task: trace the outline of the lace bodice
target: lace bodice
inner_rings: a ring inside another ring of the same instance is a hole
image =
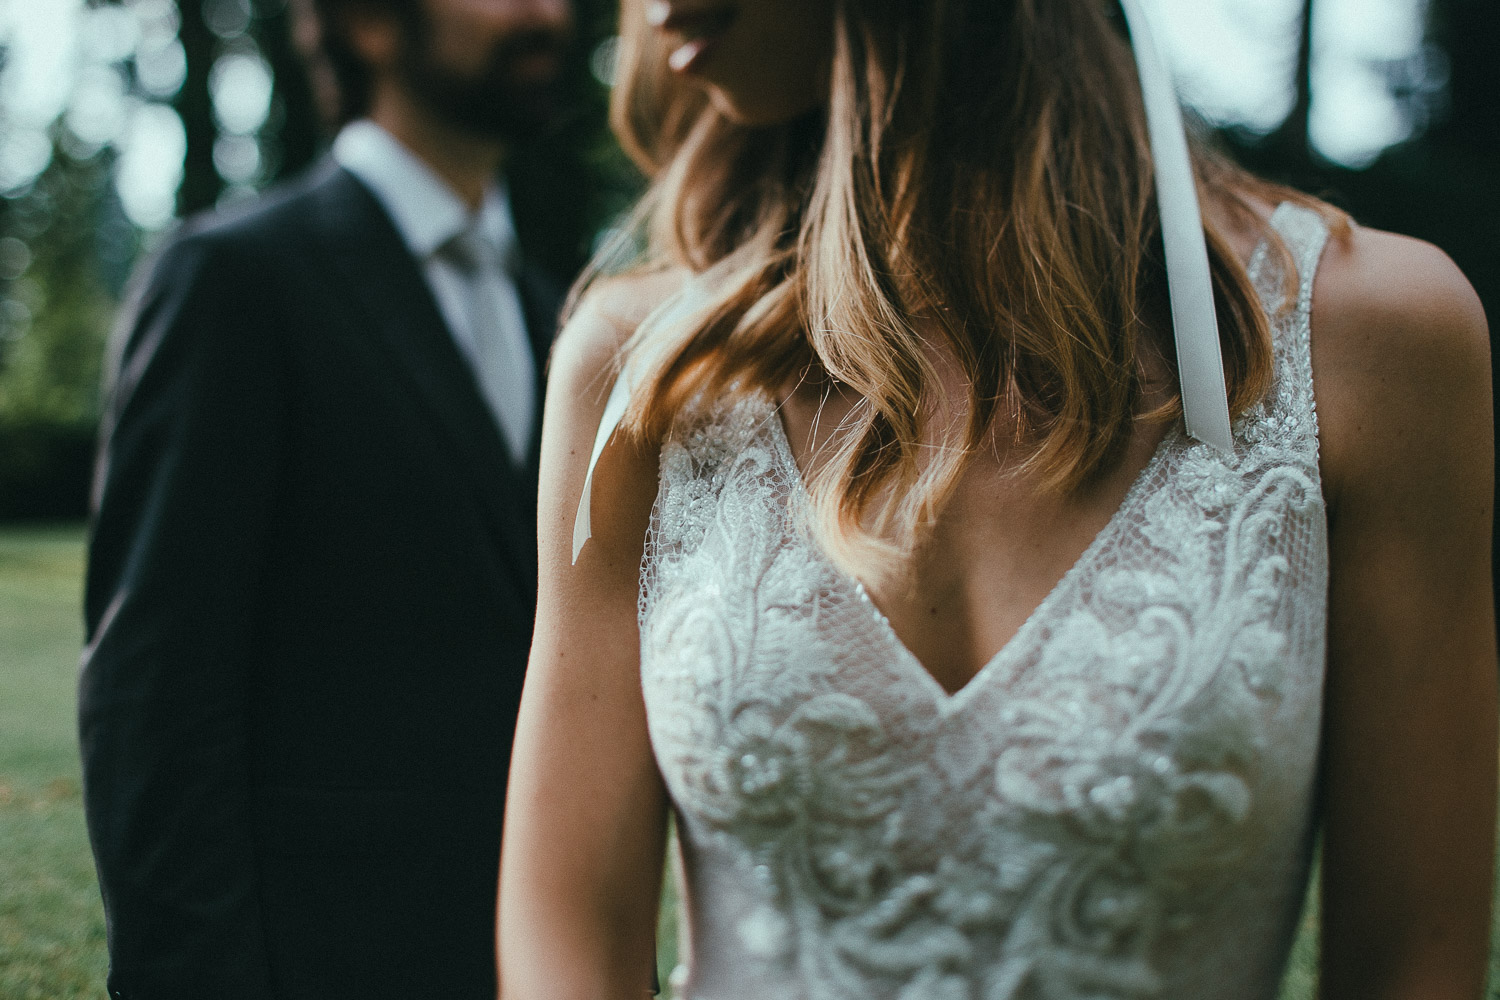
[[[1327,233],[1316,214],[1284,205],[1273,218],[1298,263],[1300,298],[1284,310],[1277,255],[1258,250],[1250,271],[1274,324],[1276,376],[1268,398],[1235,421],[1232,457],[1171,430],[1106,527],[1012,639],[965,688],[949,696],[907,651],[858,583],[836,568],[800,527],[806,497],[775,410],[761,397],[685,417],[662,453],[660,483],[643,566],[641,609],[642,675],[651,739],[679,821],[691,957],[684,994],[694,1000],[777,997],[789,1000],[1072,1000],[1076,998],[1273,998],[1301,904],[1309,861],[1325,638],[1327,554],[1308,343],[1312,275]]]

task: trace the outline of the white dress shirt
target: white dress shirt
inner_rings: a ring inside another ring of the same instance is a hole
[[[536,367],[512,270],[517,258],[517,241],[506,191],[497,184],[487,188],[478,212],[471,212],[465,203],[428,165],[377,124],[364,118],[342,128],[331,149],[336,162],[366,185],[389,214],[399,234],[419,264],[455,342],[475,372],[476,380],[514,460],[525,462],[536,420]],[[477,254],[456,247],[473,248],[476,238],[486,251]]]

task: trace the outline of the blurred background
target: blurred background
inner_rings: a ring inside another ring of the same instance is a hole
[[[75,518],[84,515],[103,340],[133,263],[184,215],[243,199],[314,161],[323,145],[306,82],[289,41],[286,0],[0,0],[0,518]],[[1423,237],[1446,249],[1468,273],[1493,315],[1500,300],[1500,257],[1492,250],[1500,209],[1500,9],[1492,0],[1150,0],[1187,102],[1247,165],[1335,201],[1367,224]],[[610,0],[589,0],[581,12],[583,55],[575,74],[581,110],[567,130],[534,155],[536,185],[569,192],[564,198],[516,194],[524,241],[565,278],[587,252],[591,235],[628,200],[634,179],[610,146],[601,118],[612,62]],[[547,219],[527,218],[527,204],[547,205]]]
[[[82,821],[73,730],[73,684],[81,633],[78,606],[84,530],[106,336],[134,264],[186,215],[248,198],[316,160],[325,144],[290,40],[285,0],[0,0],[0,996],[24,1000],[100,995],[103,979],[103,928]],[[1146,0],[1190,108],[1244,164],[1344,206],[1362,223],[1425,238],[1446,250],[1468,274],[1493,318],[1500,304],[1500,4],[1493,0]],[[518,154],[511,180],[522,243],[564,281],[583,263],[597,234],[628,202],[638,182],[610,142],[602,117],[613,65],[611,0],[580,0],[580,53],[572,72],[578,112],[559,133]],[[1311,996],[1312,944],[1303,937],[1284,997]],[[671,967],[669,911],[663,962]]]
[[[135,262],[187,215],[240,201],[311,165],[326,145],[307,80],[290,36],[290,16],[284,0],[0,0],[0,519],[77,518],[85,515],[104,338]],[[590,251],[592,235],[627,203],[636,181],[607,138],[604,111],[614,9],[611,0],[577,2],[582,47],[571,73],[576,112],[559,132],[516,153],[509,170],[518,227],[529,254],[567,283]]]

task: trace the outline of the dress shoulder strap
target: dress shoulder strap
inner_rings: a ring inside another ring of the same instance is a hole
[[[1271,325],[1275,367],[1271,392],[1258,412],[1277,419],[1283,431],[1315,454],[1317,449],[1317,420],[1311,363],[1311,312],[1317,267],[1330,234],[1329,225],[1317,211],[1288,201],[1277,207],[1269,223],[1282,244],[1277,248],[1269,239],[1260,243],[1247,270]]]
[[[1328,225],[1320,214],[1309,208],[1290,202],[1283,202],[1272,215],[1271,224],[1286,245],[1297,273],[1298,296],[1295,310],[1300,314],[1310,314],[1314,281],[1317,267],[1330,234]]]

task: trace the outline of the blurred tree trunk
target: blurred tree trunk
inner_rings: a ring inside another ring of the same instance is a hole
[[[1283,123],[1264,140],[1265,154],[1283,164],[1282,170],[1289,172],[1303,173],[1312,169],[1314,162],[1310,140],[1309,125],[1313,93],[1312,74],[1314,0],[1303,0],[1298,35],[1298,45],[1294,77],[1295,95],[1292,109]]]
[[[254,34],[263,54],[271,68],[274,82],[271,116],[262,134],[262,154],[270,158],[264,179],[272,182],[302,171],[316,159],[324,145],[324,137],[307,74],[292,39],[292,20],[286,0],[257,0]]]
[[[1303,190],[1322,192],[1328,187],[1328,166],[1313,150],[1310,138],[1310,115],[1313,98],[1313,45],[1314,0],[1303,0],[1298,28],[1294,78],[1294,100],[1286,119],[1272,132],[1262,137],[1231,129],[1220,136],[1231,150],[1235,158],[1256,173]]]
[[[179,0],[180,38],[186,54],[187,69],[184,84],[172,102],[183,123],[187,138],[183,181],[177,197],[178,216],[184,216],[210,208],[215,204],[224,186],[213,160],[213,148],[218,135],[209,87],[209,77],[216,56],[217,42],[204,17],[203,0]]]

